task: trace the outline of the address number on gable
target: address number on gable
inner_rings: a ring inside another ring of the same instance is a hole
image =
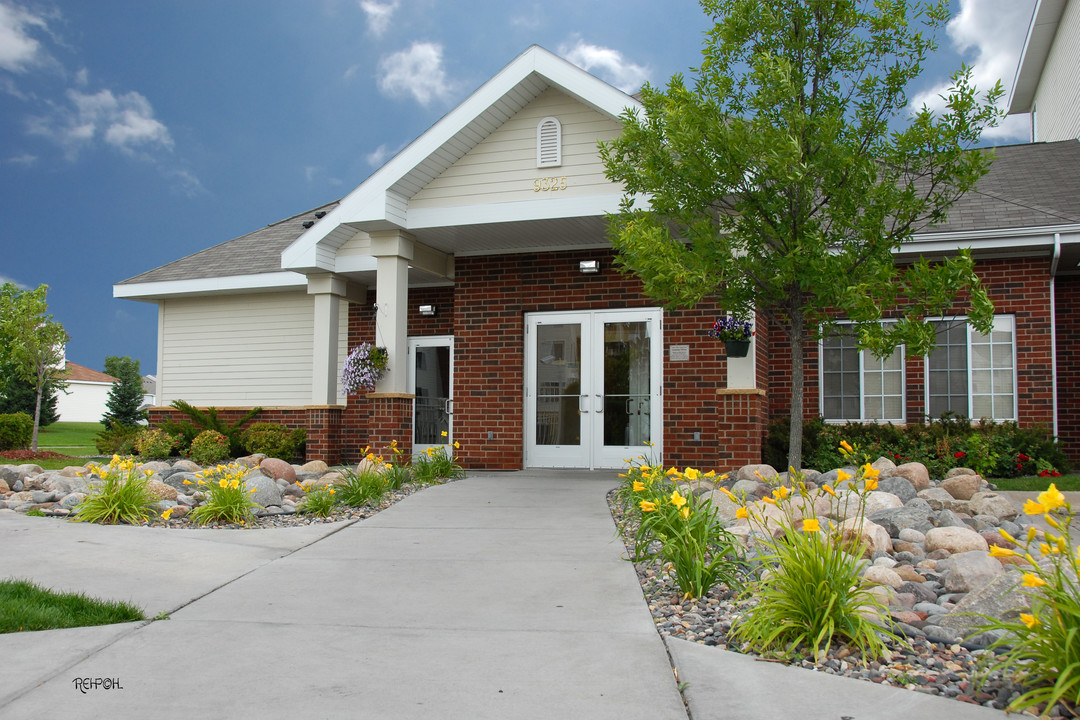
[[[534,180],[534,192],[560,191],[567,189],[567,179],[565,175],[560,177],[548,177],[538,178]]]

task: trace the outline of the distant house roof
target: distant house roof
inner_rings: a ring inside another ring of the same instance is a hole
[[[185,280],[281,272],[281,252],[305,232],[305,223],[314,222],[338,205],[335,201],[274,223],[261,229],[201,251],[120,282],[119,285],[178,280]]]
[[[995,147],[995,159],[987,175],[980,180],[976,189],[960,198],[949,210],[947,222],[925,229],[925,233],[974,232],[1007,229],[1039,228],[1080,223],[1080,140],[1056,141]],[[315,222],[339,204],[334,201],[125,280],[117,285],[130,285],[168,281],[230,277],[282,272],[280,253],[307,231],[306,223]]]
[[[116,383],[118,379],[110,375],[67,361],[65,364],[65,379],[69,381],[80,382]]]

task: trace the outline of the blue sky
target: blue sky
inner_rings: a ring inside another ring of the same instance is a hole
[[[48,284],[51,313],[70,332],[67,359],[100,371],[108,354],[139,358],[144,374],[156,371],[156,305],[111,298],[115,282],[345,195],[395,152],[414,139],[532,43],[555,51],[607,81],[631,91],[647,80],[657,85],[697,64],[707,20],[695,2],[626,0],[519,2],[420,0],[93,0],[0,0],[0,279],[27,287]],[[954,20],[915,90],[918,101],[934,102],[948,75],[963,60],[973,65],[980,85],[1011,81],[1035,0],[954,0]],[[1027,118],[1012,118],[989,139],[998,144],[1028,140]]]

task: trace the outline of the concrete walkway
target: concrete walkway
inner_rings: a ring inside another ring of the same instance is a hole
[[[368,520],[275,530],[223,531],[91,526],[0,513],[0,576],[28,578],[49,587],[136,602],[151,616],[167,612],[169,620],[94,628],[0,635],[0,717],[285,718],[603,718],[665,720],[700,720],[780,717],[823,718],[1005,718],[1003,713],[908,691],[781,666],[677,640],[665,644],[656,633],[632,566],[624,560],[604,496],[617,480],[612,474],[526,472],[473,475],[463,481],[422,491]],[[116,679],[123,689],[77,689],[78,678]],[[686,688],[686,706],[675,682],[669,653]]]

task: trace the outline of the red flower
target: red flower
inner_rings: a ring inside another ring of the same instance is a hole
[[[1030,461],[1030,457],[1023,453],[1018,454],[1018,464],[1024,462],[1026,462]]]
[[[967,455],[962,451],[958,451],[954,453],[954,458],[959,459],[963,458]]]
[[[1051,473],[1047,470],[1043,470],[1038,473],[1039,478],[1040,477],[1049,477]]]

